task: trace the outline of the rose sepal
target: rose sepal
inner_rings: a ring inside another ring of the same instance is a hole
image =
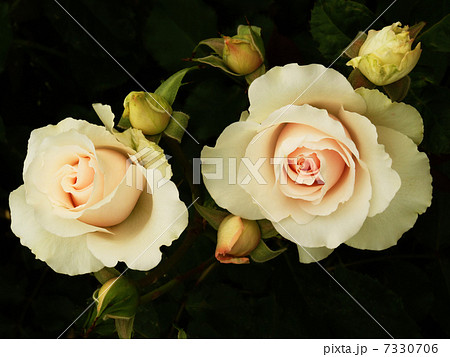
[[[256,248],[250,253],[250,257],[254,262],[259,263],[263,263],[271,260],[279,256],[280,254],[284,253],[287,249],[287,247],[285,247],[275,250],[270,249],[264,241],[265,240],[261,240]]]

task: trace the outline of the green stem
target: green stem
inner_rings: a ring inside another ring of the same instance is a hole
[[[171,280],[165,284],[152,291],[141,296],[140,300],[140,304],[145,304],[152,301],[156,299],[160,296],[171,290],[180,282],[176,279],[176,278]]]
[[[179,283],[183,282],[196,275],[205,271],[209,272],[214,264],[215,265],[214,257],[212,257],[202,263],[198,266],[192,269],[186,273],[178,276],[161,286],[156,289],[149,292],[141,296],[140,300],[140,304],[144,304],[150,302],[154,300],[173,289]],[[204,274],[202,274],[201,277],[202,281],[204,278]]]

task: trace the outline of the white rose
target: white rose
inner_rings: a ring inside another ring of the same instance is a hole
[[[160,246],[169,244],[181,234],[187,225],[188,215],[184,203],[180,201],[176,185],[170,181],[159,187],[148,180],[149,176],[156,182],[164,178],[159,169],[145,169],[140,165],[132,164],[128,158],[137,152],[118,141],[114,135],[104,127],[91,124],[85,121],[68,118],[58,123],[34,130],[30,137],[23,172],[24,184],[10,194],[11,224],[12,231],[20,238],[22,244],[30,248],[37,258],[45,262],[57,272],[72,275],[94,272],[106,266],[111,267],[123,260],[131,269],[148,270],[156,266],[161,258]],[[113,117],[109,106],[100,106],[95,109],[107,116]]]
[[[381,31],[369,30],[367,38],[359,50],[358,56],[348,61],[347,65],[357,68],[373,83],[379,86],[387,85],[399,80],[409,74],[416,65],[421,55],[421,47],[419,43],[413,51],[411,46],[414,39],[410,38],[408,25],[401,29],[401,23],[397,22],[390,26],[384,27]]]
[[[382,250],[396,244],[401,235],[413,226],[419,214],[424,212],[431,203],[431,175],[427,156],[416,149],[423,136],[422,118],[414,108],[402,103],[393,103],[377,90],[359,89],[354,91],[349,82],[337,71],[318,65],[301,66],[290,64],[283,67],[275,67],[254,81],[249,88],[250,112],[244,112],[241,120],[228,126],[219,137],[214,148],[205,147],[202,152],[202,171],[206,187],[218,205],[245,219],[269,219],[282,236],[298,244],[301,261],[306,262],[323,259],[342,243],[361,249]],[[223,172],[216,165],[217,161],[210,158],[223,158]]]

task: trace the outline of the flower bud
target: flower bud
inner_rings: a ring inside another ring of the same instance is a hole
[[[97,301],[97,316],[104,315],[104,318],[108,317],[115,318],[130,318],[134,316],[138,305],[139,296],[134,285],[122,276],[120,277],[113,278],[104,283],[100,289],[94,293],[94,296]]]
[[[161,96],[153,93],[141,92],[130,92],[124,100],[124,111],[121,117],[130,121],[132,127],[139,129],[146,135],[155,135],[161,133],[168,125],[172,111],[171,107],[165,99]]]
[[[414,38],[410,39],[410,30],[408,26],[401,27],[401,23],[397,22],[390,26],[384,27],[381,31],[370,30],[366,39],[359,51],[358,56],[350,60],[347,65],[357,68],[373,83],[379,86],[383,86],[397,81],[404,77],[414,68],[418,61],[421,54],[420,42],[413,51],[411,48]]]
[[[254,221],[243,219],[238,216],[230,215],[225,217],[219,226],[217,236],[217,244],[215,254],[217,260],[222,263],[231,263],[238,264],[249,263],[249,259],[245,256],[252,252],[258,245],[261,237],[261,233],[258,224]]]
[[[247,35],[242,36],[236,36],[232,37],[224,36],[223,60],[226,65],[234,72],[241,75],[246,75],[252,73],[262,65],[263,59],[260,54],[253,45],[251,40],[251,36]]]

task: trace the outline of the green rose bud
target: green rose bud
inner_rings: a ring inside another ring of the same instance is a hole
[[[168,125],[172,112],[172,108],[162,96],[153,93],[141,92],[130,92],[124,100],[124,111],[122,115],[122,119],[128,119],[133,127],[139,129],[146,135],[155,135],[161,133]]]
[[[383,86],[397,81],[404,77],[414,68],[418,61],[421,54],[420,42],[413,51],[411,48],[414,38],[410,38],[410,30],[408,26],[402,28],[400,21],[390,26],[384,27],[381,31],[370,30],[366,39],[359,50],[358,56],[350,60],[347,65],[360,70],[362,74],[366,77],[373,83],[379,86]]]
[[[261,233],[258,224],[254,221],[243,219],[238,216],[230,215],[225,217],[219,226],[217,236],[217,244],[215,254],[217,260],[222,263],[229,263],[240,264],[249,263],[249,259],[245,256],[251,253],[259,244],[261,237]]]
[[[260,54],[255,48],[252,43],[251,36],[249,35],[242,36],[236,36],[232,37],[224,36],[223,38],[224,42],[223,55],[222,57],[225,64],[234,72],[241,75],[244,75],[252,73],[262,65],[263,59]]]
[[[97,316],[104,314],[104,318],[129,318],[133,317],[138,305],[139,296],[134,285],[125,278],[123,277],[117,277],[109,280],[102,285],[102,286],[94,295],[97,301]]]

